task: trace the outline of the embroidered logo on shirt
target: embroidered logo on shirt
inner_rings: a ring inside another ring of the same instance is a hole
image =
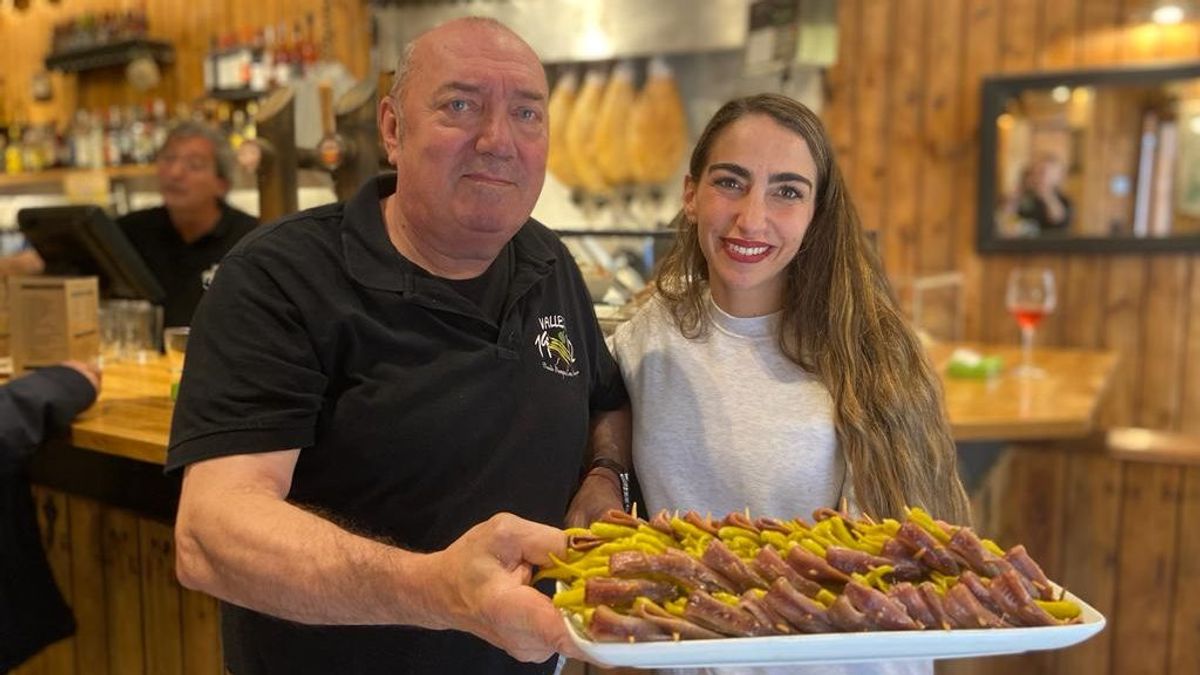
[[[538,318],[538,323],[541,330],[533,343],[538,349],[542,368],[564,377],[576,377],[580,371],[575,366],[574,347],[568,335],[565,324],[565,318],[561,315],[549,315]]]
[[[202,272],[200,276],[201,280],[202,289],[207,291],[211,285],[219,266],[219,262],[214,264]]]

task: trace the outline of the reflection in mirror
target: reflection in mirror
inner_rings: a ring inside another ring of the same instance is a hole
[[[1200,64],[1145,72],[1115,71],[1001,78],[986,84],[981,175],[981,250],[1042,249],[1127,250],[1145,247],[1172,248],[1174,242],[1200,242]]]

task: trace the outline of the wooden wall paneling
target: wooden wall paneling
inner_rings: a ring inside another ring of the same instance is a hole
[[[1102,346],[1117,351],[1120,358],[1112,378],[1102,418],[1105,426],[1118,426],[1134,424],[1140,391],[1139,386],[1143,358],[1141,329],[1144,324],[1141,317],[1145,290],[1147,261],[1142,255],[1114,256],[1109,259],[1104,308]]]
[[[1113,616],[1117,618],[1113,631],[1113,672],[1122,675],[1160,675],[1167,672],[1170,626],[1170,599],[1176,596],[1172,588],[1177,551],[1178,503],[1181,492],[1182,469],[1171,465],[1125,463],[1123,483],[1123,505],[1119,535],[1122,544],[1118,553],[1118,571]],[[1195,604],[1195,597],[1185,601]]]
[[[219,606],[216,600],[210,596],[197,592],[184,589],[181,595],[184,675],[222,675],[224,671],[222,661]]]
[[[1073,254],[1067,258],[1065,276],[1060,282],[1059,312],[1062,322],[1060,338],[1061,344],[1072,347],[1089,348],[1098,347],[1100,343],[1104,295],[1107,267],[1107,258],[1100,255]]]
[[[1126,62],[1147,62],[1162,58],[1163,48],[1163,37],[1161,27],[1146,20],[1149,14],[1157,3],[1157,0],[1123,0],[1125,30],[1123,36],[1122,60]]]
[[[1040,257],[1034,263],[1051,270],[1054,276],[1057,297],[1055,310],[1046,318],[1038,329],[1038,335],[1035,339],[1035,346],[1063,346],[1065,342],[1064,337],[1067,325],[1071,320],[1070,308],[1064,305],[1064,289],[1069,277],[1069,263],[1072,255],[1055,254]]]
[[[998,68],[1000,40],[999,0],[969,0],[963,14],[964,34],[963,66],[959,106],[962,131],[968,139],[978,139],[980,132],[980,100],[983,77]],[[958,191],[962,197],[956,204],[956,215],[960,230],[957,249],[957,260],[964,277],[964,334],[967,339],[977,340],[982,337],[982,316],[984,312],[981,291],[986,261],[976,256],[976,204],[978,188],[976,179],[980,152],[977,142],[968,142],[961,166]]]
[[[1194,535],[1200,530],[1200,468],[1185,469],[1178,530],[1178,542],[1176,578],[1172,615],[1168,675],[1184,675],[1200,673],[1200,606],[1195,600],[1200,597],[1200,539]]]
[[[857,115],[856,90],[853,85],[857,74],[857,60],[860,54],[861,5],[859,0],[843,0],[837,3],[839,41],[837,62],[825,71],[828,94],[822,116],[831,137],[839,167],[856,203],[858,199],[854,184],[854,173],[857,130],[856,125]]]
[[[110,663],[108,641],[108,614],[105,606],[106,590],[104,551],[104,533],[102,509],[97,502],[77,497],[69,497],[68,502],[71,526],[71,570],[73,610],[77,621],[75,644],[77,673],[92,675],[108,675]]]
[[[880,233],[885,270],[897,285],[905,306],[911,306],[911,283],[916,266],[915,234],[918,229],[918,216],[921,173],[920,147],[924,75],[927,59],[923,46],[927,35],[927,3],[923,0],[898,0],[892,4],[893,13],[889,20],[894,32],[894,48],[885,77],[889,83],[887,109],[889,113],[889,130],[885,155],[887,159],[887,228]]]
[[[986,258],[980,294],[980,304],[983,314],[983,321],[981,325],[983,341],[1008,344],[1020,344],[1020,333],[1015,321],[1006,308],[1006,291],[1009,274],[1014,269],[1027,263],[1022,257],[1010,255],[992,255]]]
[[[853,147],[855,172],[850,185],[864,227],[880,231],[885,251],[892,247],[892,231],[887,225],[886,211],[887,135],[887,68],[891,27],[890,0],[862,0],[862,33],[858,47],[861,52],[854,85],[856,89],[857,129]]]
[[[116,675],[141,675],[146,673],[143,645],[143,617],[140,580],[142,572],[137,516],[115,509],[106,509],[103,514],[105,567],[104,566],[109,652],[109,670]]]
[[[341,0],[334,3],[333,14],[334,56],[345,65],[351,72],[360,77],[367,76],[371,67],[368,47],[371,43],[371,24],[369,8],[363,0]],[[391,70],[394,64],[378,64],[382,70]]]
[[[1039,54],[1040,67],[1046,69],[1067,69],[1075,66],[1078,60],[1078,27],[1080,12],[1080,0],[1054,0],[1044,2],[1041,41],[1042,47]]]
[[[1091,675],[1107,675],[1110,671],[1112,626],[1122,619],[1113,613],[1118,549],[1123,474],[1121,464],[1093,450],[1069,452],[1066,459],[1064,502],[1070,506],[1062,511],[1062,574],[1056,581],[1087,602],[1108,618],[1110,627],[1081,645],[1062,651],[1057,658],[1057,673],[1087,673]]]
[[[956,243],[960,229],[955,219],[957,200],[961,198],[955,186],[963,170],[959,164],[965,156],[965,147],[975,140],[963,138],[956,91],[961,86],[962,68],[962,22],[964,14],[964,0],[930,0],[927,11],[931,17],[936,13],[939,20],[928,22],[927,39],[915,41],[914,45],[925,45],[929,52],[922,124],[920,206],[918,222],[915,277],[955,270]],[[927,304],[922,321],[933,335],[948,338],[960,337],[955,296],[935,293]]]
[[[174,66],[175,96],[172,102],[191,101],[203,93],[203,62],[208,52],[211,38],[217,29],[214,19],[215,5],[207,2],[184,2],[182,3],[168,3],[174,6],[169,10],[163,9],[162,21],[172,23],[177,27],[173,32],[173,38],[177,46],[176,62]]]
[[[1149,262],[1144,305],[1141,352],[1145,354],[1140,381],[1141,391],[1136,421],[1137,425],[1157,429],[1178,429],[1180,423],[1181,389],[1180,366],[1184,363],[1189,313],[1189,280],[1192,261],[1181,255],[1156,257]]]
[[[183,661],[180,587],[175,578],[173,535],[171,526],[140,518],[139,528],[141,559],[141,590],[143,621],[143,637],[146,671],[154,675],[183,675]]]
[[[1200,22],[1188,21],[1175,25],[1162,27],[1162,58],[1169,60],[1195,59],[1200,53]]]
[[[56,582],[68,605],[72,604],[70,516],[66,494],[41,488],[35,488],[33,492],[42,539],[42,543]],[[47,672],[56,675],[70,675],[76,672],[74,638],[67,638],[47,647],[38,657],[44,661]]]
[[[153,8],[149,10],[148,22],[152,32],[170,30],[170,39],[176,46],[175,63],[163,69],[162,98],[167,103],[170,114],[173,104],[184,99],[184,73],[200,72],[200,61],[207,46],[205,42],[199,54],[194,47],[197,36],[193,35],[184,22],[184,18],[192,5],[201,3],[177,2],[153,2]]]
[[[1188,318],[1187,341],[1183,364],[1180,370],[1182,380],[1180,430],[1187,433],[1200,434],[1200,256],[1192,255],[1191,260],[1192,269],[1188,306],[1185,311]]]
[[[1121,39],[1121,9],[1120,2],[1100,2],[1084,1],[1080,7],[1080,57],[1083,64],[1094,66],[1112,65],[1118,61]]]
[[[1001,36],[1001,69],[1006,72],[1025,72],[1034,70],[1037,64],[1038,34],[1040,0],[1006,0],[1001,17],[1002,21]]]

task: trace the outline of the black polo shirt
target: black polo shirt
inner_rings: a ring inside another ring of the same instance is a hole
[[[474,525],[503,510],[560,527],[582,464],[592,410],[616,408],[627,399],[619,373],[605,345],[579,271],[563,245],[541,224],[529,220],[509,244],[514,265],[498,322],[444,281],[419,272],[388,240],[378,201],[394,191],[394,174],[369,181],[350,202],[312,209],[254,231],[226,257],[194,320],[186,368],[173,421],[168,472],[205,458],[301,447],[288,500],[317,509],[351,529],[418,551],[441,550]],[[228,605],[223,614],[227,664],[236,675],[263,673],[547,673],[554,664],[520,664],[468,633],[396,627],[310,627],[276,619]]]
[[[254,217],[222,202],[220,220],[212,231],[189,244],[184,241],[173,226],[166,207],[158,207],[129,213],[117,221],[165,290],[164,326],[189,326],[196,308],[221,259],[243,236],[255,228],[258,222]]]

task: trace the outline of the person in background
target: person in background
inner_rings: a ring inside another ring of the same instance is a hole
[[[182,584],[221,598],[225,662],[234,675],[269,673],[545,673],[555,670],[554,651],[579,655],[548,595],[530,586],[532,567],[565,550],[566,536],[559,528],[574,494],[613,492],[611,470],[588,462],[625,454],[604,432],[627,401],[621,379],[604,343],[585,284],[569,253],[550,230],[529,218],[545,178],[547,78],[535,53],[518,35],[492,19],[470,18],[448,22],[413,40],[400,61],[393,90],[378,104],[378,126],[393,173],[369,180],[349,202],[308,210],[256,230],[229,253],[195,318],[172,428],[166,470],[185,472],[176,524],[177,573]]]
[[[229,205],[224,199],[230,188],[236,161],[226,139],[213,128],[200,122],[185,121],[172,129],[156,159],[157,180],[163,206],[128,213],[116,221],[165,291],[163,326],[187,326],[225,254],[258,224],[256,218]],[[44,262],[33,249],[27,249],[0,259],[0,274],[40,274],[44,268]]]
[[[0,386],[0,553],[0,661],[0,674],[14,669],[46,646],[72,634],[75,629],[74,619],[55,582],[42,545],[29,479],[29,459],[49,433],[65,428],[75,416],[94,401],[100,388],[100,373],[92,366],[77,362],[67,362],[59,366],[44,368]]]
[[[1071,200],[1063,193],[1061,186],[1064,178],[1065,168],[1061,160],[1052,155],[1041,155],[1022,173],[1020,189],[1011,207],[1017,218],[1027,229],[1029,234],[1033,235],[1056,232],[1064,232],[1069,228],[1072,212]]]
[[[224,136],[204,123],[188,121],[173,127],[156,159],[158,185],[163,201],[163,206],[129,213],[117,221],[164,289],[166,296],[163,312],[163,326],[184,326],[188,325],[222,258],[243,237],[257,227],[257,219],[229,205],[224,199],[231,186],[235,163],[233,152]]]
[[[723,515],[748,509],[753,516],[806,517],[820,507],[847,508],[879,518],[902,516],[905,506],[921,506],[948,522],[968,523],[969,505],[956,473],[956,453],[943,409],[940,384],[918,340],[901,313],[860,224],[824,128],[813,111],[784,96],[766,94],[737,99],[722,106],[704,129],[691,157],[675,239],[655,278],[656,294],[613,335],[611,346],[627,385],[632,409],[632,463],[650,515],[666,509]],[[929,661],[780,668],[787,673],[931,673]],[[581,525],[598,513],[573,512],[569,521]]]

